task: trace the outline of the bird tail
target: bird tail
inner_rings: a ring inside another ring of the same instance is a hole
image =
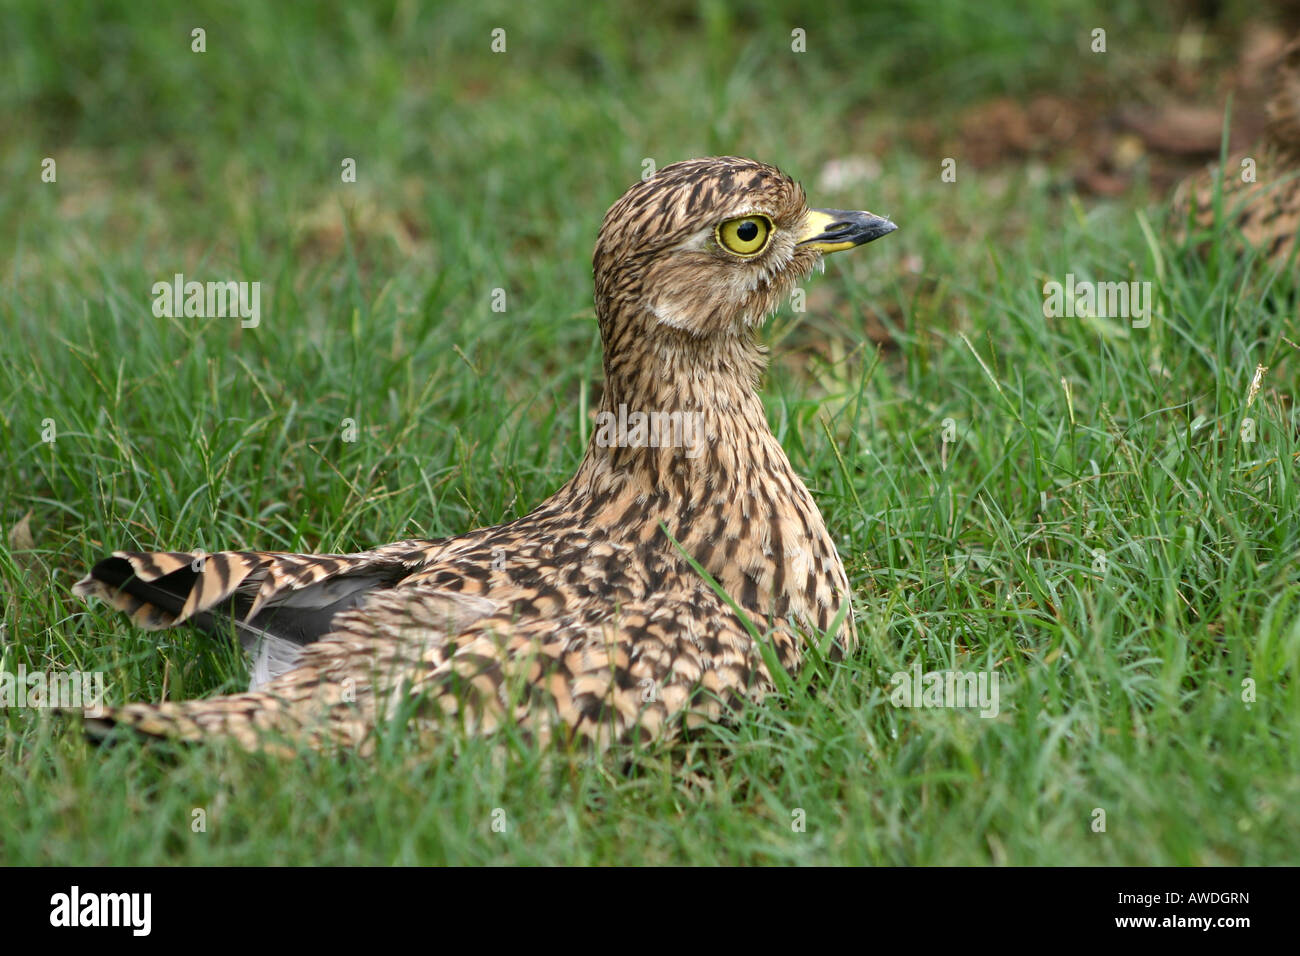
[[[234,631],[243,646],[254,658],[252,686],[256,689],[293,668],[300,660],[303,648],[328,633],[336,613],[355,607],[369,591],[394,585],[422,560],[419,550],[399,545],[378,551],[344,555],[311,555],[256,551],[198,552],[117,552],[95,564],[90,573],[72,587],[74,594],[87,599],[98,599],[127,614],[135,625],[151,631],[189,623],[209,633]]]
[[[418,672],[427,666],[419,660],[407,661],[395,652],[380,661],[382,647],[424,650],[420,641],[376,641],[367,623],[363,640],[353,631],[336,632],[337,622],[350,620],[347,612],[395,593],[392,588],[426,562],[437,541],[404,541],[372,551],[346,555],[315,555],[269,552],[117,552],[95,564],[89,575],[72,586],[77,596],[102,600],[127,614],[136,625],[152,630],[190,623],[210,633],[234,631],[254,659],[250,691],[199,700],[102,706],[85,715],[84,727],[91,738],[107,739],[119,726],[149,737],[194,740],[222,735],[250,749],[293,752],[304,743],[314,747],[363,745],[375,729],[379,692],[398,682],[382,680],[389,666],[412,664]],[[403,588],[396,604],[410,613],[394,615],[396,632],[410,625],[430,640],[458,631],[497,607],[483,598],[435,589]]]
[[[390,585],[421,562],[421,555],[403,559],[390,553],[401,545],[377,551],[352,554],[299,554],[254,551],[194,552],[116,552],[95,564],[90,573],[72,587],[75,594],[84,598],[97,598],[126,613],[141,629],[156,630],[187,622],[211,631],[216,618],[226,617],[258,627],[270,627],[304,643],[319,636],[323,623],[318,612],[328,609],[330,616],[341,608],[332,605],[371,588]],[[267,612],[277,608],[285,610],[274,623]]]
[[[210,615],[220,602],[230,598],[243,585],[245,595],[250,588],[244,582],[253,576],[250,586],[265,577],[263,566],[265,556],[255,552],[225,552],[209,555],[199,552],[114,552],[111,556],[98,562],[88,575],[72,586],[73,593],[86,599],[96,598],[126,613],[135,625],[148,630],[168,628],[201,615]]]
[[[355,606],[371,589],[391,586],[420,561],[417,541],[408,548],[402,543],[379,551],[345,555],[311,555],[250,551],[215,552],[117,552],[99,562],[71,590],[80,597],[100,600],[125,613],[140,628],[155,630],[189,623],[209,633],[234,631],[254,660],[250,691],[201,700],[99,707],[85,716],[84,729],[94,739],[105,739],[119,726],[150,737],[190,740],[225,735],[252,749],[275,749],[275,737],[313,742],[355,742],[361,734],[356,708],[343,701],[314,699],[337,692],[310,678],[313,672],[289,673],[300,666],[307,648],[327,633],[336,614]]]

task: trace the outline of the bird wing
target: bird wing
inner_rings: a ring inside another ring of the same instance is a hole
[[[333,631],[304,648],[297,665],[253,692],[158,705],[131,704],[111,709],[89,725],[94,730],[121,723],[151,735],[196,739],[213,734],[231,736],[249,748],[274,749],[276,740],[367,747],[377,727],[394,720],[414,721],[421,732],[436,733],[452,721],[474,732],[490,732],[510,723],[542,741],[555,737],[586,739],[598,745],[668,737],[678,728],[718,720],[772,688],[757,645],[742,622],[706,588],[656,594],[614,610],[576,611],[557,618],[517,618],[507,600],[470,599],[495,609],[475,619],[465,612],[464,596],[421,584],[371,592],[358,607],[336,614]],[[770,636],[783,663],[796,655],[794,635],[780,628]]]

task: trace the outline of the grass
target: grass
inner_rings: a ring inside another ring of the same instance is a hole
[[[393,733],[370,761],[309,754],[284,762],[223,747],[87,746],[74,727],[41,709],[0,712],[0,861],[10,864],[549,863],[1274,864],[1300,856],[1300,561],[1294,330],[1281,318],[1296,288],[1220,231],[1203,259],[1172,241],[1156,199],[1141,192],[1104,203],[1072,197],[1066,170],[960,170],[956,184],[939,180],[939,158],[881,141],[921,109],[949,118],[983,96],[1094,84],[1100,65],[1078,51],[1092,14],[1082,3],[1007,3],[972,23],[962,4],[893,2],[860,16],[835,3],[809,20],[776,4],[674,6],[652,23],[629,11],[420,10],[416,5],[204,5],[192,16],[124,4],[17,4],[0,45],[9,133],[0,145],[0,322],[0,529],[29,517],[30,538],[0,535],[1,669],[104,671],[111,701],[206,695],[239,688],[247,675],[234,650],[189,631],[146,633],[69,595],[69,584],[112,547],[349,551],[408,536],[440,536],[524,514],[577,466],[601,381],[588,256],[603,211],[652,160],[730,151],[778,163],[803,181],[815,203],[888,212],[903,228],[883,242],[832,260],[809,285],[807,312],[782,311],[764,331],[776,355],[764,389],[770,422],[817,499],[851,573],[863,647],[807,692],[801,687],[670,750],[596,758],[450,735],[430,753]],[[1157,305],[1147,329],[1122,320],[1044,318],[1043,283],[1078,278],[1151,281]],[[262,282],[262,322],[154,317],[150,288],[174,275]],[[920,668],[997,671],[1002,712],[893,707],[890,676]],[[1128,48],[1103,68],[1123,72],[1156,55],[1168,27],[1135,7],[1114,15]],[[880,173],[857,183],[821,184],[826,161],[874,154]],[[810,52],[790,53],[790,29],[805,22]],[[204,23],[208,53],[190,53],[190,29]],[[885,350],[866,338],[868,318],[890,332]],[[42,157],[57,158],[57,184],[39,182]],[[490,54],[493,27],[507,28],[507,54]],[[342,158],[357,159],[358,183],[340,183]],[[1250,402],[1257,365],[1269,368]]]

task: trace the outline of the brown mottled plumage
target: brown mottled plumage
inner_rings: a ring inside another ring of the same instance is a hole
[[[698,415],[704,441],[693,447],[647,447],[644,440],[592,441],[574,477],[526,517],[443,540],[409,540],[350,555],[306,555],[245,551],[210,554],[119,552],[100,562],[74,590],[110,602],[148,629],[191,623],[211,632],[235,632],[255,659],[251,691],[209,699],[112,707],[91,729],[122,723],[147,734],[191,739],[225,734],[250,747],[278,747],[290,741],[365,747],[378,723],[401,716],[428,733],[449,719],[483,732],[512,721],[538,740],[579,738],[598,744],[669,737],[679,725],[718,718],[771,687],[771,676],[745,623],[681,555],[689,554],[743,610],[785,669],[799,665],[806,635],[831,630],[842,649],[855,642],[846,574],[819,511],[769,428],[755,387],[766,361],[751,332],[825,254],[893,232],[894,224],[868,213],[808,209],[802,189],[777,169],[750,160],[728,157],[675,163],[631,187],[606,215],[594,252],[595,296],[604,351],[605,386],[601,409]]]
[[[1220,189],[1222,216],[1240,230],[1245,239],[1280,267],[1290,263],[1300,222],[1300,39],[1290,43],[1274,66],[1270,95],[1267,105],[1266,139],[1246,154],[1231,157],[1226,165],[1226,176],[1216,167],[1182,182],[1175,194],[1173,206],[1176,227],[1183,238],[1189,217],[1198,230],[1211,230],[1215,223],[1215,189]],[[1254,181],[1243,180],[1243,159],[1254,159]]]

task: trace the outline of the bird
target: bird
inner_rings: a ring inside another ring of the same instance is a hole
[[[397,720],[423,739],[458,728],[478,736],[511,727],[540,746],[635,746],[674,739],[688,729],[731,720],[775,688],[774,669],[797,670],[814,639],[836,660],[857,646],[848,577],[825,521],[767,422],[757,385],[769,359],[755,332],[827,254],[863,245],[898,229],[891,219],[864,211],[809,208],[802,186],[773,165],[729,155],[673,162],[629,187],[605,215],[593,253],[594,294],[605,382],[593,432],[574,476],[522,518],[440,539],[409,539],[350,554],[299,554],[256,550],[112,552],[72,587],[77,596],[104,601],[146,630],[191,625],[217,638],[235,636],[251,660],[249,690],[207,698],[105,706],[84,721],[87,734],[101,740],[122,726],[143,737],[190,741],[224,737],[247,749],[285,753],[343,747],[370,753],[379,730]]]
[[[1173,196],[1172,209],[1175,229],[1181,241],[1187,241],[1189,223],[1199,232],[1211,232],[1217,222],[1215,192],[1224,217],[1277,268],[1292,268],[1296,237],[1300,227],[1300,37],[1290,42],[1272,65],[1263,139],[1248,154],[1231,156],[1222,168],[1215,166],[1181,181]]]

